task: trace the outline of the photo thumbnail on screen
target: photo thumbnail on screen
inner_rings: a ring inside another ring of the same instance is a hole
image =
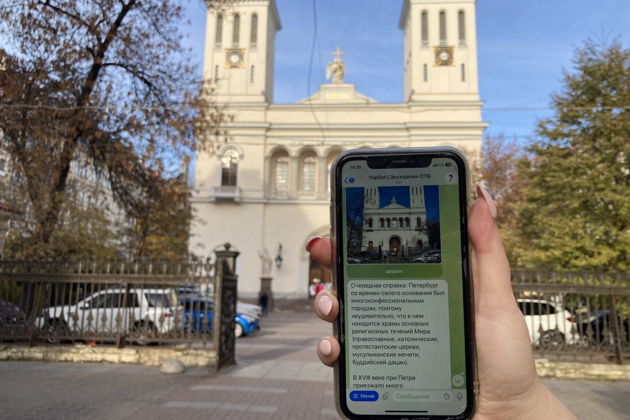
[[[347,260],[349,264],[417,263],[441,263],[439,204],[439,185],[412,186],[371,186],[346,188],[346,230],[348,237]]]

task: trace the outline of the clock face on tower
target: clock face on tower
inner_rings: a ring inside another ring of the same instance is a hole
[[[439,47],[434,47],[435,55],[435,66],[453,66],[453,57],[454,47],[441,46]]]
[[[244,68],[245,66],[244,61],[245,49],[225,49],[226,58],[225,67],[228,68]]]

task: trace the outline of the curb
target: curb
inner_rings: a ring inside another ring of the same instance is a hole
[[[581,380],[604,381],[630,381],[630,365],[607,364],[599,363],[588,363],[572,362],[550,361],[547,359],[536,359],[535,362],[537,372],[539,377],[547,379],[560,379]]]
[[[0,360],[11,361],[33,361],[56,362],[91,363],[136,364],[150,366],[159,366],[167,359],[173,357],[177,358],[187,367],[207,367],[213,369],[217,366],[217,356],[214,350],[201,349],[147,348],[120,348],[104,346],[93,346],[82,344],[59,346],[36,346],[32,347],[16,345],[0,345]]]

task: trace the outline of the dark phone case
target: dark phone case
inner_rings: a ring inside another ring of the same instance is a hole
[[[376,149],[355,149],[342,152],[336,157],[331,166],[331,201],[330,210],[331,230],[330,234],[332,247],[332,270],[333,288],[338,297],[341,285],[339,281],[339,271],[342,267],[339,260],[338,249],[338,241],[337,232],[338,228],[337,209],[341,204],[337,202],[337,195],[340,191],[337,185],[337,172],[340,163],[348,157],[401,155],[406,156],[417,153],[428,154],[452,154],[459,158],[464,164],[465,170],[465,181],[464,185],[467,209],[471,206],[470,195],[470,171],[469,164],[463,152],[453,147],[432,147],[428,148],[398,148]],[[472,418],[476,411],[479,386],[476,367],[477,363],[475,341],[473,281],[470,266],[470,246],[468,246],[467,262],[466,266],[469,292],[468,302],[469,308],[468,315],[470,328],[471,352],[470,376],[472,380],[472,407],[467,417],[455,416],[415,416],[411,415],[389,416],[381,416],[379,418],[398,419],[457,419],[461,420]],[[344,360],[344,338],[341,333],[341,320],[345,310],[344,302],[339,301],[339,314],[333,323],[333,336],[339,341],[341,350],[340,358],[334,366],[334,390],[335,404],[340,417],[347,419],[361,419],[378,418],[379,416],[355,416],[349,417],[342,408],[340,382],[341,371],[339,365]]]

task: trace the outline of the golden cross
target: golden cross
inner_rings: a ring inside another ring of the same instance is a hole
[[[337,60],[338,59],[343,55],[345,55],[347,54],[341,51],[339,46],[337,47],[337,51],[330,54],[336,56]]]

